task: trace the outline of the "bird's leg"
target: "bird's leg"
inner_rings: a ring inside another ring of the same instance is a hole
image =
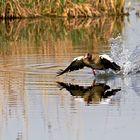
[[[96,69],[92,69],[92,71],[95,77],[95,74],[96,76],[95,70]]]

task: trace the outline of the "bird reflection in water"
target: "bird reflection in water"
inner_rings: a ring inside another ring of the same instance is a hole
[[[60,89],[64,89],[63,88],[70,92],[71,95],[75,97],[79,97],[84,99],[84,101],[88,104],[86,105],[92,104],[96,104],[101,103],[99,102],[106,100],[107,102],[107,99],[111,99],[111,97],[113,97],[117,92],[121,90],[121,88],[111,89],[110,90],[110,86],[105,84],[106,83],[96,83],[94,80],[93,83],[91,86],[83,86],[71,84],[72,83],[57,82],[60,88]]]

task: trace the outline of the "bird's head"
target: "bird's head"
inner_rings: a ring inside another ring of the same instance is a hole
[[[86,59],[91,60],[92,58],[92,54],[88,53],[86,53],[85,56]]]

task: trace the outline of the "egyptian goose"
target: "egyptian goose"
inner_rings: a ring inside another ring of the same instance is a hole
[[[115,63],[109,56],[105,54],[101,55],[98,55],[96,56],[89,53],[85,53],[87,54],[84,56],[80,56],[73,59],[73,60],[67,68],[63,70],[60,70],[57,74],[57,76],[59,76],[65,73],[70,72],[76,70],[83,69],[84,67],[88,67],[92,69],[93,70],[93,74],[96,75],[95,72],[95,70],[105,70],[110,68],[111,69],[115,71],[120,71],[120,66]]]

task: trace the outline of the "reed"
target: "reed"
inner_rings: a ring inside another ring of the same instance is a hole
[[[105,15],[117,15],[124,14],[124,10],[125,0],[21,0],[23,1],[17,0],[1,0],[0,5],[0,16],[4,18],[12,18],[31,17],[42,16],[46,15],[53,16],[57,16],[76,17],[91,17]]]

